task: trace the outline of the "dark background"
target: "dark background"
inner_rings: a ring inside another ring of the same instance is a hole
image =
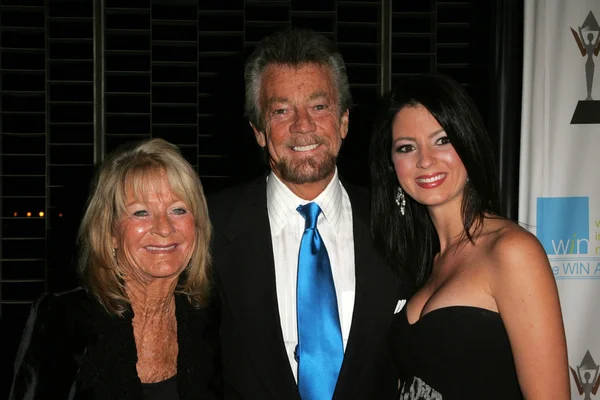
[[[0,399],[7,396],[16,349],[32,301],[45,291],[63,291],[75,286],[76,233],[96,163],[122,142],[160,136],[178,145],[200,175],[207,193],[256,176],[264,171],[252,132],[243,117],[243,62],[260,38],[276,30],[292,27],[312,28],[335,41],[345,59],[354,101],[349,135],[343,146],[339,163],[340,173],[352,183],[368,186],[368,135],[379,98],[402,77],[429,72],[443,72],[465,85],[479,107],[494,141],[506,213],[515,218],[520,91],[522,24],[522,0],[449,1],[435,0],[198,0],[0,0],[0,217],[2,222],[0,253],[0,360],[3,373],[0,385]]]

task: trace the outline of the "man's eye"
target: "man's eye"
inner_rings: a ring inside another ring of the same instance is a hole
[[[136,217],[141,217],[149,215],[147,214],[149,213],[145,210],[139,210],[137,211],[136,211],[132,214]]]
[[[318,104],[320,105],[316,105],[315,108],[317,110],[323,110],[327,109],[327,105],[325,104]]]
[[[285,113],[286,110],[284,109],[277,109],[273,111],[272,114],[276,115],[280,115]]]

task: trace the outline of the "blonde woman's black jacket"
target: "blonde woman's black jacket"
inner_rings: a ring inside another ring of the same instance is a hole
[[[15,374],[9,400],[34,399],[78,400],[83,399],[103,400],[142,399],[142,387],[136,371],[137,355],[132,326],[132,312],[128,310],[123,317],[110,316],[96,300],[83,289],[79,288],[62,294],[44,294],[33,306],[27,322],[15,364]],[[218,361],[217,330],[210,322],[208,313],[205,309],[195,310],[183,296],[176,294],[176,313],[179,345],[177,382],[180,399],[219,399],[220,385]]]

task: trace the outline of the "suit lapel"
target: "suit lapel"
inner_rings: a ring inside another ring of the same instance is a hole
[[[351,186],[344,185],[349,195],[352,207],[353,225],[353,234],[355,257],[355,298],[351,328],[334,398],[344,398],[352,393],[352,389],[358,382],[363,370],[369,366],[369,359],[377,354],[377,347],[378,340],[372,340],[386,334],[381,325],[381,315],[389,311],[389,316],[393,314],[393,300],[388,298],[390,293],[394,292],[394,280],[389,278],[383,269],[385,265],[379,257],[373,245],[370,233],[367,213],[369,205],[367,199],[356,195]],[[384,309],[390,307],[388,311]]]
[[[240,200],[240,205],[234,210],[225,232],[230,245],[224,250],[229,261],[222,264],[224,267],[220,269],[221,279],[228,284],[223,285],[227,301],[249,356],[266,388],[270,390],[274,399],[299,399],[297,388],[287,357],[281,328],[276,291],[272,242],[266,204],[266,191],[265,178],[250,184]]]

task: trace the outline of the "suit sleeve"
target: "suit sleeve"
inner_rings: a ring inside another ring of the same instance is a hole
[[[60,399],[68,399],[70,389],[74,381],[75,369],[72,355],[67,351],[69,339],[65,325],[62,321],[66,318],[62,311],[57,297],[51,294],[45,294],[33,304],[29,317],[27,321],[15,362],[14,377],[10,393],[9,400]]]

